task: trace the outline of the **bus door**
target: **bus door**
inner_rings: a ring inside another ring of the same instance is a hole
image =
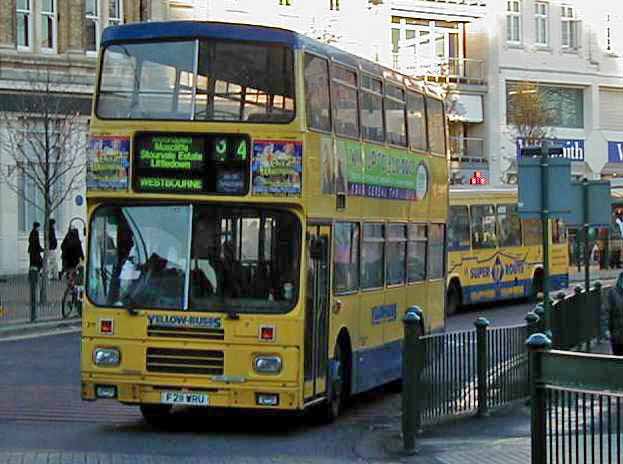
[[[329,277],[330,226],[313,225],[307,227],[306,242],[307,271],[306,276],[306,295],[304,346],[304,377],[305,381],[304,396],[306,401],[312,400],[316,397],[324,394],[326,390],[326,384],[328,353],[329,309],[330,275]]]

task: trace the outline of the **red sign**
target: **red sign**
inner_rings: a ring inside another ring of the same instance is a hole
[[[482,175],[480,171],[475,171],[473,175],[469,180],[469,184],[472,185],[484,185],[488,184],[488,179]]]

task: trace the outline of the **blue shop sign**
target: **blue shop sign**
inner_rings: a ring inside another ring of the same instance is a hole
[[[584,161],[585,152],[584,139],[544,139],[553,145],[562,146],[563,152],[562,158],[568,159],[572,161]],[[525,139],[519,137],[516,142],[516,154],[519,159],[521,150],[525,145],[526,147]]]
[[[608,162],[613,163],[623,163],[623,141],[608,141]]]

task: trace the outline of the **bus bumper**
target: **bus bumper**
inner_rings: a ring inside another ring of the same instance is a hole
[[[256,384],[213,386],[203,388],[195,385],[189,388],[177,385],[159,385],[147,384],[143,381],[133,382],[126,378],[122,380],[109,377],[101,377],[91,376],[82,379],[81,394],[82,399],[86,401],[93,401],[101,399],[113,399],[125,404],[135,405],[144,404],[161,404],[163,400],[163,393],[170,392],[193,393],[207,396],[207,407],[229,408],[295,410],[300,409],[299,390],[296,386],[288,387]],[[276,404],[266,404],[266,398],[277,399]],[[113,392],[114,396],[108,396]],[[105,391],[106,395],[102,395]]]

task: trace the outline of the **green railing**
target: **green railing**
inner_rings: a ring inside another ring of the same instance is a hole
[[[551,320],[551,339],[553,348],[563,350],[580,349],[581,345],[585,345],[585,350],[590,352],[590,342],[598,338],[601,333],[602,309],[602,285],[598,282],[588,292],[577,286],[573,295],[568,296],[560,295],[552,305]]]
[[[529,332],[528,324],[509,327],[490,328],[487,320],[481,317],[475,321],[473,330],[429,335],[422,335],[421,310],[412,307],[405,317],[405,337],[403,363],[403,431],[404,447],[407,452],[415,450],[415,434],[422,426],[434,424],[453,417],[469,414],[487,415],[490,410],[528,396],[528,361],[525,341]],[[538,316],[530,330],[537,331]]]
[[[623,361],[620,357],[555,350],[550,350],[553,344],[547,336],[540,333],[531,335],[527,343],[530,355],[530,381],[532,417],[532,464],[558,464],[623,463]]]

